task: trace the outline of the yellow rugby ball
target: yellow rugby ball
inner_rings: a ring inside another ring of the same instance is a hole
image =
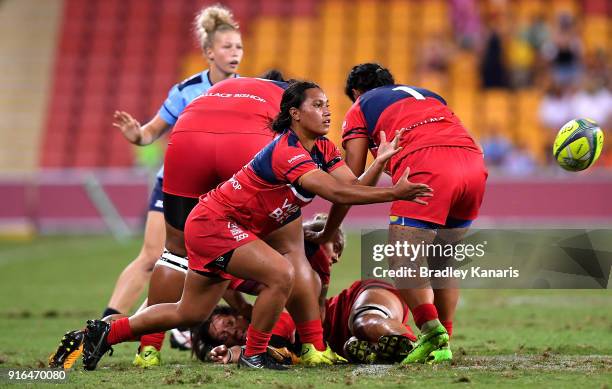
[[[603,132],[595,121],[588,119],[574,119],[565,124],[558,133],[555,139],[553,147],[553,155],[558,164],[564,169],[570,171],[579,171],[584,170],[593,165],[599,157],[602,150],[604,137]]]

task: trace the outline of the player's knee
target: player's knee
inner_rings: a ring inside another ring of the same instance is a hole
[[[293,266],[289,262],[285,262],[282,266],[275,270],[273,276],[272,276],[268,286],[285,296],[289,296],[293,287],[295,279],[295,270]]]

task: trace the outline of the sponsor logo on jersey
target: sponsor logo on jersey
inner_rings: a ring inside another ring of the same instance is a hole
[[[243,231],[239,226],[234,223],[230,222],[229,221],[227,226],[234,239],[238,242],[248,237],[250,235],[249,234]]]
[[[434,117],[426,119],[422,121],[417,122],[413,124],[408,127],[403,127],[399,130],[403,130],[408,131],[422,125],[442,121],[446,119],[446,117],[442,116],[438,117]]]
[[[292,215],[296,212],[301,208],[297,205],[290,203],[286,197],[282,206],[277,208],[268,215],[277,222],[282,224],[284,222]]]
[[[250,94],[240,93],[227,93],[214,92],[210,93],[207,93],[202,96],[205,96],[210,97],[231,98],[246,98],[254,100],[259,102],[266,103],[267,101],[263,98],[259,96]]]
[[[241,185],[240,184],[236,179],[235,176],[232,176],[229,180],[233,188],[233,189],[238,190],[242,189]]]
[[[292,163],[298,160],[306,157],[306,155],[304,154],[300,154],[293,157],[288,160],[288,163]]]

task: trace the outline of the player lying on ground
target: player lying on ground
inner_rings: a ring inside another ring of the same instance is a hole
[[[321,283],[320,301],[322,315],[324,315],[327,290],[329,285],[331,269],[332,264],[336,263],[343,252],[345,239],[343,230],[339,228],[333,241],[328,248],[305,241],[305,254],[312,268],[316,273]],[[49,367],[70,369],[82,353],[83,330],[76,330],[65,333],[57,349],[49,358]],[[247,321],[251,319],[252,306],[246,302],[241,292],[255,294],[258,290],[257,284],[250,280],[234,280],[224,296],[224,300],[231,306],[231,312]],[[133,364],[145,368],[161,365],[161,350],[163,343],[142,346],[143,341],[141,336],[141,344]],[[303,224],[304,231],[318,232],[322,231],[326,223],[327,215],[323,214],[318,214]],[[102,319],[108,322],[128,316],[121,314],[113,314]],[[183,269],[170,266],[166,266],[164,271],[184,273]],[[189,345],[191,350],[192,337],[190,331],[185,331]],[[244,343],[246,334],[242,333],[238,338]],[[164,285],[168,288],[173,288],[173,285]],[[183,288],[182,282],[177,287]]]
[[[364,171],[368,150],[375,156],[383,135],[390,135],[401,129],[406,132],[399,142],[403,149],[390,160],[388,167],[393,182],[397,182],[410,169],[410,179],[429,184],[436,193],[427,206],[400,200],[393,202],[390,210],[389,243],[406,242],[411,244],[454,243],[460,240],[477,216],[483,199],[487,174],[481,150],[442,97],[426,89],[396,84],[389,71],[377,64],[368,63],[355,66],[348,76],[345,92],[354,103],[346,115],[343,125],[343,145],[346,151],[346,163],[357,176]],[[459,294],[455,279],[406,279],[396,281],[396,286],[409,306],[422,335],[405,363],[425,362],[433,351],[441,360],[453,358],[448,343]],[[389,268],[441,265],[450,259],[421,256],[413,261],[404,261],[403,257],[389,257]],[[334,205],[329,215],[330,233],[334,232],[336,224],[341,222],[349,207]],[[322,242],[326,241],[324,232],[313,241]]]
[[[186,106],[194,99],[204,93],[214,84],[226,79],[236,77],[237,68],[243,56],[243,50],[240,32],[231,12],[226,8],[217,5],[204,8],[198,12],[195,23],[198,42],[209,65],[208,69],[198,73],[171,88],[166,99],[156,115],[143,126],[127,112],[119,111],[115,112],[113,125],[120,129],[125,138],[134,145],[143,146],[151,144],[173,127]],[[149,208],[146,219],[143,245],[138,255],[122,272],[118,278],[110,300],[101,317],[119,313],[129,313],[145,288],[151,277],[156,262],[163,253],[166,230],[164,224],[164,202],[162,190],[164,171],[163,166],[158,173],[150,199]],[[164,338],[158,335],[142,339],[145,344],[156,344]]]
[[[131,317],[115,321],[111,324],[98,320],[88,321],[84,342],[83,359],[85,369],[92,370],[111,346],[145,334],[177,327],[196,325],[208,318],[233,278],[251,279],[265,286],[254,303],[251,323],[248,328],[246,346],[241,353],[239,363],[246,367],[281,369],[285,368],[267,357],[266,350],[273,328],[285,305],[296,322],[296,328],[302,340],[301,362],[314,365],[330,364],[337,360],[336,354],[325,345],[318,306],[303,305],[304,296],[295,297],[294,280],[302,279],[300,289],[314,285],[312,271],[305,257],[300,209],[311,201],[316,194],[335,203],[355,205],[432,197],[429,186],[408,182],[408,170],[393,187],[377,188],[359,184],[373,185],[378,179],[387,160],[397,152],[397,142],[388,144],[382,138],[378,158],[359,181],[346,166],[337,148],[323,136],[329,131],[330,115],[327,97],[315,83],[297,82],[286,88],[281,101],[281,111],[271,127],[280,135],[228,181],[201,198],[187,220],[184,235],[190,265],[180,302],[151,306]]]
[[[409,310],[397,291],[391,284],[376,280],[361,280],[355,282],[336,296],[328,299],[325,304],[324,336],[333,351],[353,362],[362,363],[392,363],[402,361],[412,348],[412,343],[416,338],[406,323],[409,317]],[[228,307],[217,307],[208,319],[198,329],[193,331],[193,352],[202,361],[211,360],[221,363],[237,363],[244,341],[242,337],[248,325],[248,321],[234,310]],[[295,325],[287,313],[284,311],[273,330],[273,337],[270,344],[273,348],[273,354],[288,355],[280,351],[285,347],[295,353],[299,353],[300,348],[299,337],[295,337]],[[293,362],[299,358],[292,356]]]

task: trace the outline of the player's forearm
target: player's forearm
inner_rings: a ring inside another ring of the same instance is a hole
[[[384,170],[385,164],[386,163],[382,162],[377,158],[365,172],[358,178],[358,183],[362,185],[372,186],[376,186]]]
[[[357,205],[378,203],[394,201],[396,198],[393,188],[379,188],[360,185],[348,185],[344,184],[331,189],[328,196],[322,196],[335,204],[346,205]]]
[[[169,128],[170,130],[171,125],[167,123],[157,115],[153,119],[144,125],[140,127],[140,140],[138,144],[142,146],[148,145],[152,143],[162,136]]]
[[[325,227],[321,235],[322,240],[327,242],[332,240],[334,236],[351,207],[350,205],[342,205],[334,203],[330,209]]]
[[[246,301],[241,293],[237,291],[229,289],[224,293],[223,298],[228,304],[231,307],[238,311],[238,313],[242,315],[247,318],[251,317],[252,306]]]
[[[160,137],[163,132],[147,124],[140,128],[140,138],[139,145],[144,146],[152,144],[156,140]]]

